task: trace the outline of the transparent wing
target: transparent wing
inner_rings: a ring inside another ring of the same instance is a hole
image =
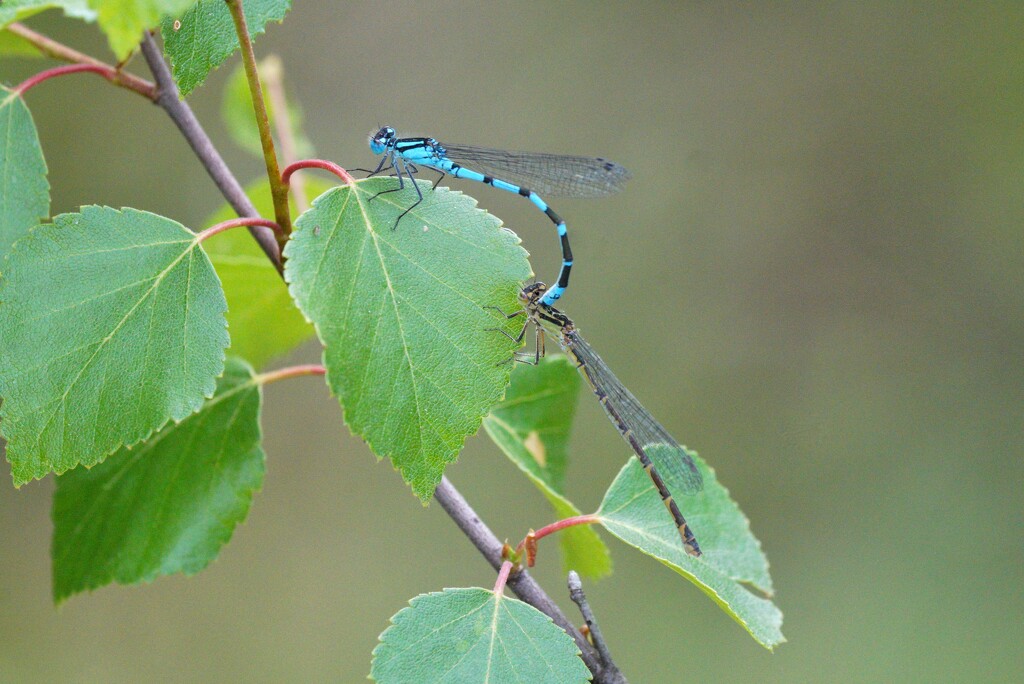
[[[676,493],[692,494],[701,490],[703,485],[702,477],[692,458],[685,450],[618,379],[603,360],[577,332],[573,331],[566,334],[569,344],[568,352],[575,356],[588,380],[598,395],[605,397],[604,407],[615,424],[621,421],[622,429],[630,431],[671,492]]]
[[[442,144],[449,159],[474,171],[536,191],[540,195],[587,198],[605,196],[619,191],[625,182],[631,178],[630,172],[619,164],[602,158],[523,152],[515,152],[471,146]]]

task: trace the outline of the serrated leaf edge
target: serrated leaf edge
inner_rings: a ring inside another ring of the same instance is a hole
[[[200,87],[205,84],[209,77],[229,60],[233,55],[241,49],[239,44],[222,60],[217,64],[212,66],[201,81],[186,91],[180,90],[179,95],[182,100]],[[284,16],[280,19],[272,19],[264,24],[256,26],[249,26],[250,39],[254,42],[258,36],[266,33],[266,26],[272,23],[281,25],[284,21]],[[173,78],[177,86],[179,80],[179,65],[173,56],[164,51],[164,55],[170,64]],[[162,33],[166,24],[180,18],[167,16],[159,25]],[[199,5],[198,1],[182,13],[183,18],[188,12],[198,9]],[[287,7],[284,12],[285,16],[292,8],[293,4],[292,0],[287,0]]]
[[[538,614],[542,615],[546,621],[557,628],[570,639],[575,648],[574,655],[579,658],[582,654],[573,638],[554,622],[550,616],[531,605],[525,602],[499,594],[495,594],[492,590],[479,587],[452,587],[433,592],[422,593],[407,601],[407,606],[401,609],[389,618],[389,625],[378,635],[378,643],[371,652],[372,660],[376,659],[388,633],[392,631],[397,625],[396,621],[399,617],[416,608],[416,604],[425,598],[446,596],[454,592],[477,591],[492,595],[495,604],[495,614],[503,599],[516,601],[536,610]],[[368,674],[367,678],[373,681],[372,677]],[[490,626],[494,627],[494,620]],[[492,632],[497,630],[492,628]]]
[[[54,605],[59,606],[76,595],[93,592],[113,584],[124,586],[148,585],[163,577],[181,574],[186,577],[191,577],[206,569],[219,560],[221,550],[229,543],[236,530],[248,521],[248,515],[230,525],[227,536],[217,546],[209,562],[193,567],[188,567],[173,573],[163,573],[156,571],[129,582],[122,582],[112,574],[108,580],[94,582],[70,592],[59,594],[55,582],[52,587]],[[261,418],[263,405],[263,386],[254,370],[249,363],[240,357],[231,357],[239,360],[244,366],[250,377],[243,383],[219,396],[212,396],[204,400],[201,409],[212,406],[229,397],[252,386],[257,390],[257,407],[256,436],[252,449],[261,453],[265,462],[266,454],[262,447],[263,435]],[[156,439],[141,446],[155,445],[180,426],[183,421],[200,411],[196,411],[180,421],[165,425],[156,432]],[[246,508],[250,510],[256,493],[262,491],[262,482],[259,487],[241,490],[241,495],[246,503]],[[51,535],[51,565],[56,563],[55,535]],[[55,507],[51,505],[50,516],[54,529],[57,524]],[[136,443],[132,446],[122,447],[130,450],[140,443]],[[56,582],[56,572],[52,572],[52,581]],[[141,452],[133,455],[137,458],[143,456]],[[103,463],[99,462],[93,466],[79,466],[89,468]]]
[[[685,578],[700,589],[717,603],[723,611],[737,622],[759,643],[770,651],[787,641],[781,632],[782,613],[772,600],[774,594],[749,580],[735,578],[710,565],[704,566],[726,581],[734,583],[739,589],[748,593],[753,599],[771,604],[778,611],[779,621],[775,628],[779,631],[780,641],[767,643],[756,635],[749,624],[734,611],[720,594],[684,568],[663,557],[642,548],[618,535],[606,524],[602,513],[603,503],[596,514],[600,523],[610,534],[623,543],[660,562]],[[766,572],[770,582],[770,576],[767,572],[768,561],[767,556],[763,551],[760,540],[750,530],[749,520],[737,503],[736,508],[746,523],[748,531],[757,544],[758,550],[766,564]],[[701,458],[701,461],[714,477],[715,481],[729,495],[728,489],[718,479],[714,469]],[[613,524],[634,529],[644,536],[643,530],[613,520]],[[752,585],[764,595],[759,595],[750,589]],[[619,474],[632,464],[628,462],[621,470]],[[691,454],[698,453],[683,446]],[[653,491],[653,484],[644,493]],[[730,495],[728,500],[735,504],[735,500]],[[694,563],[704,563],[698,559],[693,559]]]
[[[368,446],[378,462],[386,458],[391,462],[393,470],[401,475],[423,505],[427,506],[440,479],[431,486],[429,492],[419,492],[416,487],[407,481],[400,467],[395,465],[390,453],[380,454],[373,440],[356,431],[348,420],[346,407],[335,394],[341,408],[343,421],[352,433],[362,439]],[[296,284],[290,278],[291,273],[286,267],[284,275],[289,291],[296,306],[307,322],[313,326],[324,350],[321,356],[323,364],[326,369],[325,382],[333,395],[331,370],[326,357],[326,350],[320,326],[312,320],[300,304],[294,288]],[[362,192],[369,195],[366,191],[359,190],[358,186],[372,179],[364,178],[353,182],[332,187],[313,200],[307,213],[317,208],[319,204],[329,193],[347,191],[351,193]],[[479,207],[479,201],[474,197],[457,190],[446,189],[452,194],[467,197],[473,202],[473,208],[495,218],[499,223],[498,230],[504,230],[515,238],[515,243],[528,257],[529,253],[521,245],[522,240],[516,233],[505,226],[501,219]],[[444,456],[445,467],[456,463],[467,438],[477,433],[489,412],[479,416],[474,423],[472,431],[464,438],[460,446],[451,457]],[[492,408],[503,399],[509,385],[511,366],[504,381],[501,396],[492,404]],[[297,244],[310,229],[300,228],[293,232],[289,245],[294,239]],[[357,198],[362,214],[366,215],[362,201]],[[417,183],[430,186],[429,182],[416,180]],[[298,224],[302,217],[301,214],[294,223]],[[346,206],[350,198],[345,198]]]
[[[199,399],[185,402],[178,413],[173,413],[160,425],[151,429],[137,440],[119,446],[105,453],[97,460],[87,466],[80,462],[76,465],[60,470],[53,468],[44,475],[21,481],[15,479],[14,484],[16,489],[31,482],[43,479],[51,473],[58,476],[75,468],[95,466],[103,462],[112,454],[122,448],[131,448],[149,439],[153,434],[162,430],[171,422],[178,424],[201,409],[205,402],[213,396],[216,390],[217,381],[224,373],[227,350],[230,345],[230,337],[227,327],[226,304],[220,314],[227,343],[221,350],[219,362],[221,369],[219,373],[208,380]],[[222,283],[208,255],[200,247],[199,236],[179,222],[156,213],[127,207],[115,209],[106,205],[80,205],[78,212],[66,212],[52,217],[51,221],[34,226],[27,234],[14,242],[7,256],[13,255],[18,245],[36,231],[54,225],[57,218],[76,214],[81,215],[81,210],[89,208],[109,209],[121,213],[126,211],[151,215],[174,223],[194,236],[190,247],[166,269],[160,274],[160,279],[187,254],[197,248],[207,261],[218,284]],[[5,452],[9,452],[11,443],[16,443],[3,434],[2,424],[11,420],[7,413],[8,403],[0,400],[0,433],[7,445]],[[2,300],[4,278],[0,276],[0,303]]]
[[[43,152],[36,125],[30,109],[20,94],[15,94],[13,90],[0,84],[0,91],[10,93],[0,105],[0,109],[19,101],[24,108],[35,134],[33,143],[39,149],[43,164],[43,179],[46,187],[48,212],[52,202],[51,191],[52,187],[49,182],[48,176],[49,170],[45,155]],[[50,217],[47,215],[37,217],[37,223],[29,229],[26,233],[15,240],[5,254],[0,255],[0,265],[6,260],[13,251],[16,244],[27,237],[33,231],[40,227]]]

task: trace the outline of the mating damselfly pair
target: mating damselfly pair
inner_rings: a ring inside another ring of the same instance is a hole
[[[446,145],[428,137],[399,138],[393,128],[385,125],[369,138],[370,150],[383,156],[375,170],[367,170],[371,176],[386,170],[394,171],[400,187],[382,191],[378,195],[404,189],[407,176],[419,198],[399,215],[394,227],[424,199],[414,177],[421,165],[440,173],[434,187],[447,175],[477,181],[526,197],[556,225],[562,252],[562,265],[556,284],[550,288],[539,282],[524,288],[520,298],[525,309],[505,316],[512,318],[526,314],[526,323],[514,340],[521,343],[531,322],[538,333],[533,357],[518,355],[517,360],[536,363],[544,351],[544,332],[554,335],[566,353],[573,358],[623,439],[628,443],[650,477],[676,525],[686,552],[699,557],[702,550],[673,497],[673,493],[696,494],[702,487],[702,477],[691,457],[617,378],[601,358],[580,335],[571,319],[551,305],[566,291],[573,262],[565,223],[537,193],[574,197],[598,197],[616,192],[631,175],[624,167],[602,158],[507,151],[463,145]]]
[[[533,353],[516,354],[514,360],[536,364],[544,354],[546,333],[554,336],[562,348],[573,360],[590,385],[609,418],[642,464],[677,527],[685,550],[692,556],[699,557],[702,553],[698,542],[674,499],[673,493],[694,494],[703,488],[703,478],[691,456],[667,431],[621,382],[597,353],[581,335],[574,323],[566,314],[542,302],[547,286],[543,283],[534,283],[521,290],[520,300],[525,308],[504,316],[509,319],[526,315],[526,321],[518,334],[514,335],[498,330],[518,342],[522,342],[530,325],[534,326],[536,337]]]

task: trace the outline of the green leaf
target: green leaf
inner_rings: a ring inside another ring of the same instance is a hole
[[[296,307],[286,286],[275,268],[245,229],[235,229],[214,236],[203,245],[221,280],[228,306],[227,319],[231,341],[230,354],[244,358],[258,369],[262,369],[269,360],[286,353],[313,336],[316,332]],[[263,179],[247,186],[246,192],[261,216],[273,216],[274,212],[268,181]],[[310,200],[333,186],[329,183],[314,177],[305,177],[305,193]],[[231,207],[226,204],[204,224],[209,226],[237,217]]]
[[[162,17],[180,14],[196,0],[88,0],[89,6],[97,12],[99,26],[106,35],[112,50],[120,61],[129,56],[142,40],[143,32],[158,25]]]
[[[623,541],[656,558],[697,585],[748,631],[759,643],[770,649],[785,641],[781,632],[782,614],[770,600],[760,597],[742,585],[749,584],[771,597],[772,589],[767,560],[749,527],[749,522],[717,479],[713,470],[691,451],[691,455],[704,477],[704,489],[696,495],[680,497],[677,502],[701,545],[704,556],[695,558],[686,554],[673,521],[666,511],[653,485],[637,459],[631,458],[608,490],[598,513],[604,526]]]
[[[211,71],[219,66],[239,48],[239,42],[233,21],[224,0],[199,0],[178,18],[169,16],[162,21],[162,32],[165,51],[171,63],[173,74],[183,97],[203,83]],[[247,27],[253,39],[265,32],[265,25],[272,21],[281,22],[291,5],[291,0],[245,0],[243,6]]]
[[[17,242],[8,258],[0,285],[0,408],[0,430],[5,438],[15,486],[81,465],[93,466],[119,447],[140,442],[171,419],[180,420],[198,409],[215,388],[215,378],[221,374],[228,337],[224,318],[225,302],[216,274],[193,233],[172,220],[139,210],[88,206],[79,213],[61,214]]]
[[[238,360],[229,359],[214,396],[183,422],[171,424],[133,448],[122,448],[92,469],[78,468],[59,477],[54,497],[53,588],[56,602],[85,590],[91,590],[110,583],[135,584],[178,572],[194,574],[206,567],[230,539],[235,527],[246,518],[254,493],[262,487],[265,457],[261,447],[260,417],[261,395],[258,380],[249,366]]]
[[[527,604],[480,588],[459,588],[421,595],[391,618],[391,625],[380,635],[380,642],[374,650],[370,678],[381,684],[408,684],[444,682],[457,682],[461,684],[518,682],[562,684],[590,682],[590,673],[579,657],[579,651],[573,639],[541,612]]]
[[[49,186],[47,179],[47,169],[33,120],[24,100],[5,88],[1,88],[4,98],[0,104],[0,199],[0,256],[7,254],[14,242],[25,235],[49,214],[50,206]]]
[[[31,43],[20,36],[10,32],[9,30],[3,29],[0,32],[0,57],[26,57],[31,58],[42,57],[43,53]]]
[[[567,459],[567,447],[580,384],[580,377],[573,363],[564,356],[552,354],[540,360],[537,365],[518,364],[511,376],[511,383],[503,400],[484,421],[484,427],[493,441],[529,478],[548,499],[559,518],[578,516],[581,512],[564,495],[563,483]],[[591,526],[577,525],[560,532],[566,570],[573,569],[582,575],[594,578],[605,576],[611,572],[611,561],[608,549]]]
[[[234,69],[225,86],[221,109],[222,119],[230,135],[240,147],[258,157],[263,158],[262,144],[254,115],[251,95],[243,66],[240,64]],[[296,148],[296,154],[300,157],[309,157],[313,155],[313,146],[305,135],[302,128],[303,114],[301,107],[289,100],[286,100],[290,123]],[[272,56],[258,63],[258,70],[265,83],[268,75],[272,75],[273,70],[277,70],[279,78],[282,67],[279,58]],[[274,124],[276,118],[272,98],[266,97],[265,102],[270,123]]]
[[[21,21],[35,14],[51,8],[58,8],[63,9],[65,16],[80,19],[91,22],[95,20],[97,14],[90,9],[87,0],[5,0],[0,6],[0,26],[4,26],[16,21]]]
[[[429,499],[447,464],[454,461],[466,437],[477,431],[483,417],[500,399],[509,378],[513,341],[489,329],[506,324],[503,315],[486,307],[514,310],[523,281],[531,274],[525,253],[514,234],[500,227],[500,220],[476,208],[474,199],[442,188],[431,192],[429,183],[420,183],[425,200],[395,228],[396,217],[417,197],[412,189],[371,198],[379,191],[396,187],[394,179],[372,179],[329,190],[296,223],[296,229],[286,247],[286,279],[297,305],[314,325],[323,344],[328,383],[343,405],[347,422],[353,431],[364,438],[376,455],[389,457],[421,500]]]

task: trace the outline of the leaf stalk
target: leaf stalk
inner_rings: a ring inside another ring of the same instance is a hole
[[[261,374],[256,376],[256,383],[264,385],[290,378],[304,376],[322,376],[326,374],[326,368],[318,364],[305,364],[287,367]]]
[[[13,88],[12,92],[18,95],[22,95],[31,88],[49,79],[69,74],[87,72],[99,74],[108,80],[113,81],[115,74],[113,69],[91,64],[73,64],[53,68],[40,72],[28,78]]]
[[[64,71],[58,73],[54,70],[48,78],[65,73],[73,73],[77,71],[92,71],[101,75],[115,85],[131,90],[155,102],[157,98],[157,86],[153,83],[78,51],[35,31],[20,23],[15,22],[7,25],[6,30],[24,39],[41,51],[45,55],[55,59],[80,65],[87,65],[95,68]],[[33,83],[25,82],[18,86],[20,93],[45,79]],[[37,78],[49,72],[43,72],[32,78]]]
[[[317,168],[329,171],[338,177],[347,184],[351,184],[356,181],[346,170],[337,164],[329,161],[318,159],[308,159],[294,162],[288,165],[282,173],[282,182],[286,184],[291,183],[291,178],[296,171],[307,168]]]
[[[506,584],[513,567],[513,563],[509,560],[505,560],[501,566],[494,586],[493,593],[497,596],[502,596]]]
[[[549,535],[564,529],[578,525],[594,524],[600,522],[599,516],[595,514],[586,514],[562,519],[541,528],[535,531],[531,530],[516,548],[517,555],[526,551],[528,567],[533,567],[536,555],[536,542]]]
[[[279,225],[273,221],[257,217],[241,217],[219,223],[198,233],[195,242],[200,243],[212,236],[230,229],[238,227],[259,226],[270,228],[277,234],[281,234],[281,229]]]

